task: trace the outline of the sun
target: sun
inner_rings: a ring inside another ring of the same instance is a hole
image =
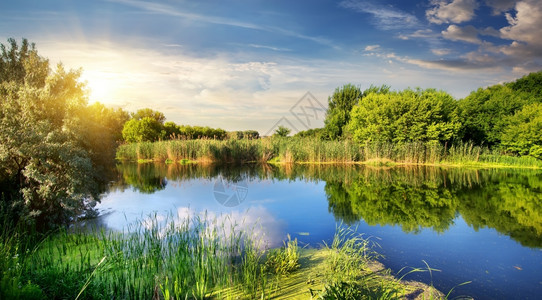
[[[117,86],[115,78],[111,74],[107,72],[93,71],[94,72],[89,72],[84,76],[87,83],[87,88],[89,91],[89,100],[91,103],[96,102],[100,102],[106,104],[112,104],[117,93],[118,86]]]

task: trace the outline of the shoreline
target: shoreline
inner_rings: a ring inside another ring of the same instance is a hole
[[[177,161],[173,161],[168,159],[164,161],[156,159],[140,159],[136,160],[126,159],[121,159],[117,158],[115,161],[123,163],[135,163],[140,164],[155,163],[187,165],[188,164],[199,164],[203,165],[214,164],[236,164],[240,165],[247,164],[287,165],[329,165],[338,166],[359,165],[378,168],[407,167],[438,167],[457,168],[480,169],[521,169],[542,170],[542,167],[538,166],[529,166],[493,163],[479,162],[455,163],[451,162],[433,163],[425,163],[395,162],[387,159],[379,160],[355,161],[323,161],[319,162],[307,161],[268,161],[264,162],[258,161],[244,161],[240,162],[226,161],[215,161],[207,159],[199,160],[194,160],[182,159]]]

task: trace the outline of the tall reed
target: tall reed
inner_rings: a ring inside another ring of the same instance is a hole
[[[286,138],[271,137],[258,139],[234,139],[220,140],[208,139],[186,140],[170,140],[151,143],[147,142],[121,145],[117,151],[117,159],[131,161],[150,160],[162,162],[167,161],[189,161],[235,163],[253,162],[312,163],[349,163],[360,162],[422,164],[490,164],[507,166],[534,167],[542,167],[542,161],[528,157],[513,157],[470,143],[447,144],[414,142],[398,144],[379,142],[360,144],[351,140],[335,141],[324,141],[319,139],[294,137]]]
[[[266,280],[261,259],[263,252],[258,247],[259,242],[253,238],[251,233],[240,230],[237,224],[230,222],[220,222],[202,215],[181,221],[169,219],[164,221],[161,217],[154,215],[141,222],[135,223],[121,232],[110,231],[70,232],[64,231],[50,236],[33,249],[25,252],[16,263],[7,259],[17,257],[18,250],[9,248],[19,245],[15,240],[21,240],[20,236],[12,235],[12,240],[6,240],[6,247],[2,242],[0,249],[2,267],[11,267],[18,264],[19,269],[9,275],[15,275],[14,284],[30,282],[48,298],[111,299],[156,299],[168,295],[167,299],[201,299],[218,296],[224,289],[236,286],[241,296],[248,299],[260,297]],[[17,285],[4,297],[9,298],[19,295]],[[4,280],[2,284],[12,284]]]

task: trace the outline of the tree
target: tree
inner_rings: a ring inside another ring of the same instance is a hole
[[[162,136],[162,132],[163,128],[162,124],[155,119],[150,117],[145,117],[139,120],[134,118],[125,123],[122,133],[124,140],[130,143],[137,142],[155,141],[159,140]]]
[[[508,119],[508,125],[501,135],[502,146],[506,151],[522,155],[529,155],[542,160],[542,103],[536,103],[525,106],[513,116]]]
[[[280,137],[286,137],[290,134],[291,130],[288,128],[284,126],[280,125],[275,131],[274,135]]]
[[[153,109],[147,108],[143,108],[145,109],[140,109],[135,113],[131,117],[136,120],[140,120],[147,117],[156,120],[159,124],[164,124],[165,120],[166,120],[165,116],[162,112],[151,110]]]
[[[243,137],[249,139],[258,139],[260,136],[258,131],[254,130],[247,130],[243,131]]]
[[[163,129],[165,132],[165,137],[166,139],[170,139],[180,137],[181,133],[181,132],[178,125],[173,122],[169,121],[164,123]]]
[[[351,84],[347,84],[342,87],[336,89],[331,97],[328,98],[328,108],[326,114],[324,130],[328,138],[333,140],[342,137],[343,133],[343,127],[350,121],[350,113],[353,106],[361,100],[363,94],[360,88]]]
[[[311,128],[311,129],[300,131],[294,135],[297,137],[305,138],[309,138],[322,139],[322,138],[324,134],[324,128]]]
[[[502,133],[506,128],[511,117],[526,105],[537,103],[542,103],[542,72],[539,72],[530,74],[510,83],[496,85],[474,91],[468,96],[459,102],[463,124],[462,132],[463,140],[468,141],[472,141],[477,144],[484,144],[499,147],[501,143]]]
[[[76,127],[82,129],[82,137],[81,142],[88,151],[95,163],[96,161],[96,167],[110,166],[115,157],[116,149],[118,145],[123,139],[122,132],[124,125],[130,118],[130,114],[122,109],[116,109],[107,107],[101,103],[97,102],[84,108],[77,119],[77,123]]]
[[[425,90],[412,90],[408,89],[400,92],[378,93],[370,93],[358,104],[352,109],[350,121],[346,129],[356,141],[363,143],[370,142],[390,142],[398,144],[417,141],[424,142],[447,142],[456,138],[461,125],[458,115],[457,102],[447,93],[431,89]]]
[[[369,88],[362,92],[359,86],[355,86],[351,84],[347,84],[340,88],[337,88],[333,94],[328,100],[328,108],[326,113],[325,124],[322,137],[333,140],[344,137],[346,126],[350,120],[352,108],[362,100],[362,98],[371,93],[382,94],[389,93],[390,87],[386,85],[383,85],[379,87],[372,85]]]
[[[17,215],[11,216],[15,221],[20,218],[43,225],[67,223],[86,211],[91,211],[93,201],[98,199],[100,187],[94,168],[96,164],[92,159],[88,145],[82,142],[86,139],[86,129],[80,127],[80,121],[85,112],[87,101],[84,85],[79,82],[80,71],[66,71],[60,63],[55,70],[51,71],[47,60],[39,56],[35,47],[24,40],[20,49],[14,40],[10,39],[11,48],[2,45],[0,93],[0,184],[2,188],[2,206],[17,207]]]

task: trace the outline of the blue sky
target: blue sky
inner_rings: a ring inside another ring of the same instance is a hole
[[[264,133],[283,117],[304,130],[288,110],[309,90],[324,106],[335,88],[346,83],[358,84],[364,89],[372,85],[388,84],[394,89],[417,87],[443,89],[459,99],[480,87],[513,80],[530,72],[542,70],[542,0],[434,0],[412,1],[360,0],[328,1],[245,1],[190,1],[174,0],[153,2],[136,0],[84,1],[19,1],[0,2],[0,37],[3,43],[10,37],[18,39],[24,37],[37,44],[39,52],[54,63],[61,61],[70,68],[81,68],[90,90],[90,101],[97,101],[131,110],[148,107],[164,112],[168,119],[182,124],[205,125],[233,130],[254,129]],[[322,125],[322,116],[310,126]]]

